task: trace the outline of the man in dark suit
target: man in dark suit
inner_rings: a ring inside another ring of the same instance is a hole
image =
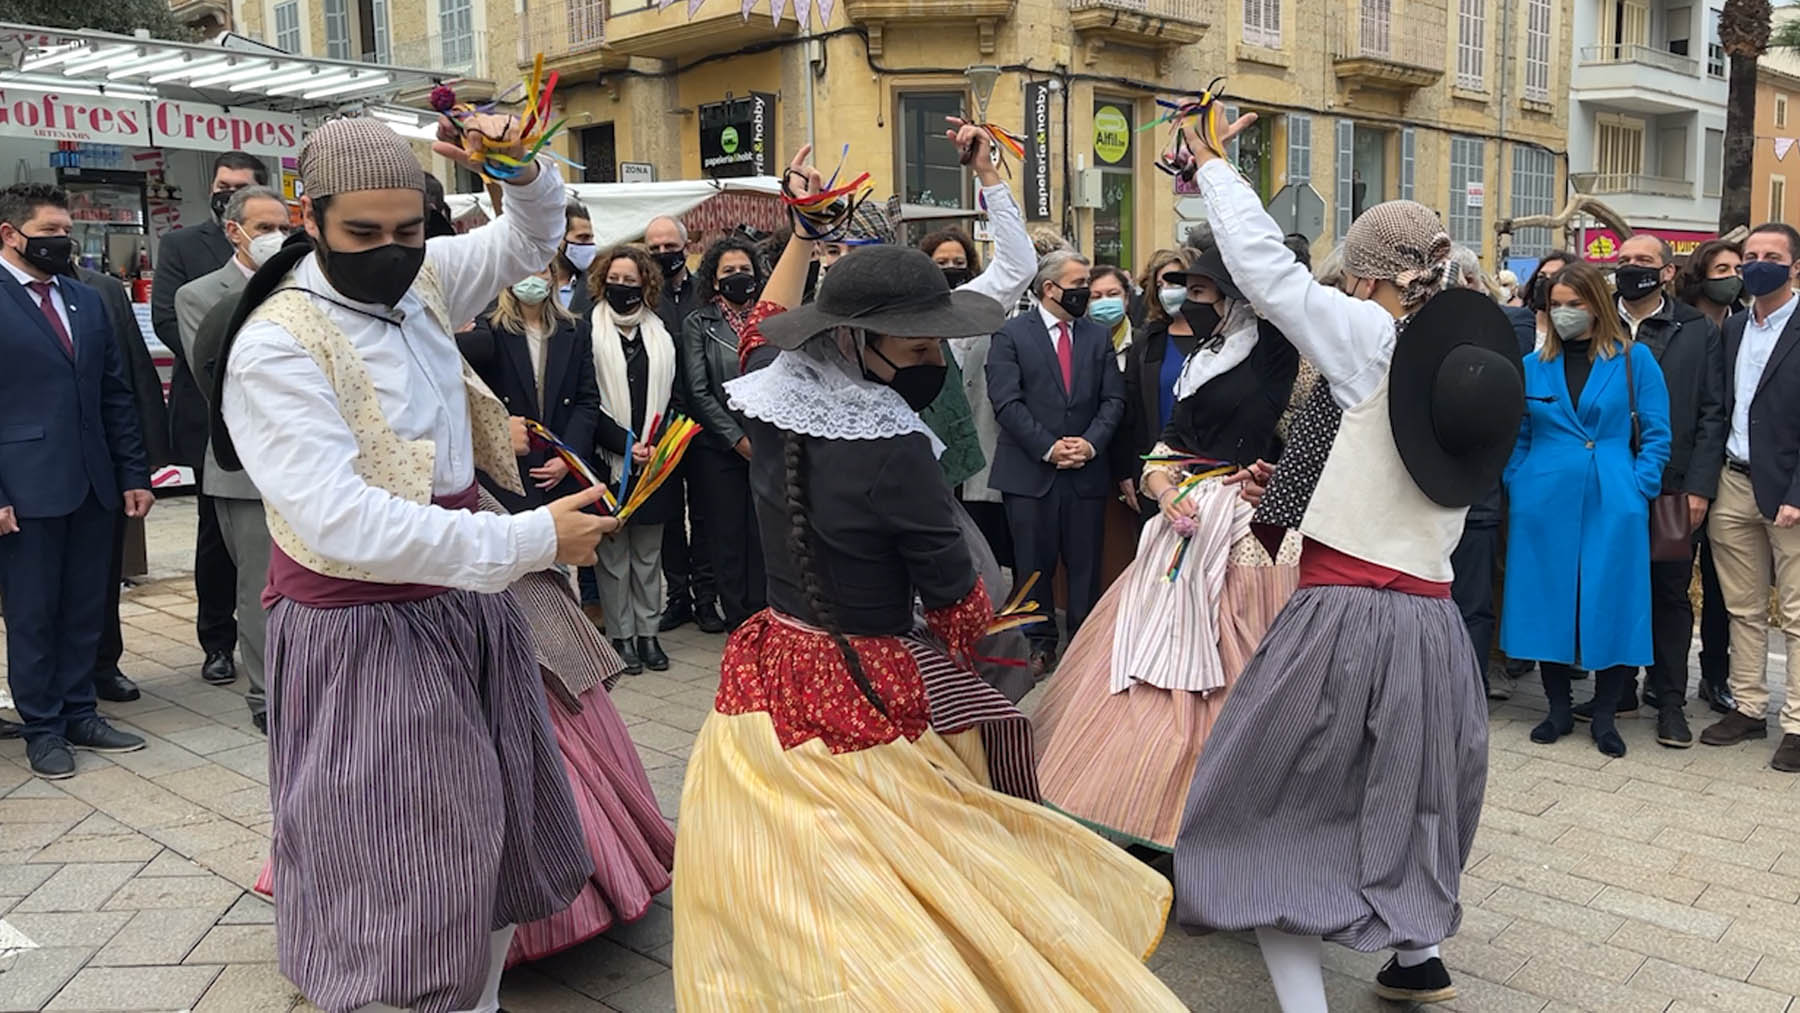
[[[143,748],[143,739],[115,730],[98,715],[92,675],[103,623],[117,509],[142,518],[154,503],[136,413],[101,297],[96,291],[66,276],[72,257],[71,220],[65,191],[42,184],[17,184],[0,191],[0,362],[7,364],[0,376],[0,595],[5,601],[9,688],[21,718],[31,769],[44,778],[67,778],[76,772],[71,748],[120,753]]]
[[[260,160],[239,150],[215,157],[209,199],[213,218],[199,225],[177,230],[160,239],[151,293],[152,325],[159,340],[175,357],[169,401],[172,448],[175,462],[195,469],[198,522],[195,555],[195,586],[198,603],[197,638],[205,656],[201,674],[208,683],[229,683],[235,679],[233,651],[237,638],[235,607],[236,573],[218,523],[215,503],[203,490],[203,469],[208,426],[206,402],[182,349],[175,303],[176,293],[188,282],[218,270],[235,255],[222,226],[225,208],[235,190],[252,185],[268,185],[268,171]]]
[[[1090,263],[1072,250],[1056,250],[1043,257],[1032,288],[1038,307],[1009,321],[993,338],[986,366],[988,393],[999,427],[990,484],[1002,493],[1020,577],[1040,573],[1032,595],[1051,620],[1032,627],[1034,668],[1047,669],[1055,664],[1056,642],[1054,581],[1059,561],[1067,568],[1067,628],[1071,638],[1098,599],[1105,501],[1113,489],[1105,454],[1124,413],[1124,384],[1107,328],[1086,317],[1090,278]]]
[[[167,416],[161,382],[130,300],[121,282],[109,275],[76,266],[76,278],[100,293],[138,416],[149,468],[152,472],[170,462]],[[99,650],[94,667],[95,689],[100,700],[126,702],[140,698],[138,687],[118,668],[124,652],[119,607],[127,532],[134,526],[142,533],[142,519],[127,519],[122,508],[115,515],[115,539]]]
[[[571,200],[565,209],[565,234],[563,244],[552,266],[555,294],[565,309],[582,322],[589,321],[595,303],[589,285],[588,271],[598,254],[590,213],[580,201]]]
[[[1708,530],[1722,594],[1731,618],[1731,689],[1738,707],[1701,733],[1702,743],[1723,746],[1767,737],[1766,712],[1770,700],[1765,675],[1770,601],[1768,577],[1772,567],[1777,589],[1777,624],[1786,638],[1787,701],[1779,716],[1783,736],[1770,765],[1784,772],[1800,772],[1800,354],[1800,316],[1796,316],[1796,264],[1800,262],[1800,232],[1785,224],[1771,223],[1754,227],[1744,242],[1742,275],[1745,291],[1754,299],[1749,311],[1729,317],[1724,326],[1724,378],[1727,427],[1725,458]]]

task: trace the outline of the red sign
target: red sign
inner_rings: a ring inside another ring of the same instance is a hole
[[[1699,245],[1716,237],[1716,233],[1649,228],[1635,230],[1633,235],[1650,235],[1658,237],[1668,242],[1676,257],[1690,256]],[[1582,253],[1587,261],[1599,263],[1614,263],[1618,258],[1618,248],[1621,242],[1617,234],[1611,229],[1588,230],[1586,237],[1586,246]]]
[[[144,102],[101,97],[72,96],[54,92],[0,88],[0,135],[75,142],[86,142],[120,145],[149,144]]]
[[[296,154],[303,136],[300,117],[289,114],[239,107],[230,109],[210,104],[159,99],[152,105],[151,124],[157,144],[167,147],[212,151],[240,150],[253,154],[279,156]]]

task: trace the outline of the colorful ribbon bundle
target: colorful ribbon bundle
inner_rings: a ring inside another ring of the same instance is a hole
[[[1017,588],[1009,599],[995,614],[994,619],[985,630],[984,636],[990,636],[1025,626],[1045,621],[1050,618],[1038,611],[1038,602],[1026,598],[1041,575],[1035,571]]]
[[[1157,168],[1185,183],[1193,183],[1198,167],[1182,130],[1186,122],[1196,116],[1201,117],[1200,132],[1209,148],[1222,159],[1226,157],[1226,143],[1219,138],[1215,118],[1211,115],[1214,105],[1223,97],[1219,86],[1225,79],[1215,78],[1203,91],[1176,102],[1158,98],[1156,104],[1171,111],[1141,127],[1138,132],[1153,129],[1165,123],[1173,124],[1169,145],[1155,162]]]
[[[611,491],[578,453],[543,425],[534,420],[524,419],[524,426],[534,446],[551,451],[568,466],[571,472],[586,486],[601,486],[603,490],[602,501],[609,513],[617,513],[619,505]]]
[[[1000,168],[1011,178],[1012,172],[1010,165],[1005,156],[1010,151],[1014,157],[1023,161],[1027,152],[1022,139],[994,123],[974,124],[988,134]],[[974,157],[974,150],[972,146],[963,151],[960,158],[961,164],[968,165]]]
[[[700,426],[694,420],[678,415],[672,415],[656,441],[650,460],[646,462],[626,494],[626,484],[631,480],[629,454],[621,479],[620,495],[624,504],[612,512],[622,521],[626,520],[652,496],[669,477],[679,464]],[[650,432],[656,432],[661,421],[660,416],[651,423]]]
[[[1148,462],[1168,465],[1179,468],[1200,468],[1177,483],[1177,494],[1171,504],[1178,504],[1207,480],[1232,474],[1239,470],[1236,465],[1207,458],[1189,455],[1165,454],[1161,455],[1144,455],[1142,459]],[[1181,539],[1164,574],[1164,579],[1171,582],[1178,577],[1188,551],[1194,531],[1192,518],[1181,516],[1170,523]]]
[[[864,172],[842,187],[836,185],[850,146],[845,144],[838,168],[827,182],[825,192],[810,196],[797,196],[790,186],[789,177],[800,174],[792,168],[785,171],[782,178],[783,199],[793,218],[795,231],[807,240],[833,242],[842,238],[857,210],[874,193],[869,173]]]
[[[490,179],[504,181],[516,178],[542,153],[577,169],[585,168],[547,149],[548,144],[566,123],[566,119],[551,120],[551,100],[560,76],[552,70],[546,79],[543,69],[543,54],[535,55],[531,77],[493,101],[481,104],[457,103],[454,92],[443,84],[433,88],[430,99],[432,107],[449,118],[457,128],[464,149],[469,155],[473,166]],[[523,88],[524,119],[518,123],[516,138],[511,127],[499,137],[469,125],[474,116],[491,113],[501,106],[520,101],[513,96]],[[523,157],[516,157],[506,152],[516,144],[525,148]]]

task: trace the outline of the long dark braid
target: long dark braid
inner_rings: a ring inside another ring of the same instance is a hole
[[[788,430],[784,434],[785,494],[790,523],[787,540],[788,549],[794,559],[808,603],[819,626],[828,633],[839,650],[851,677],[870,704],[885,718],[889,712],[863,670],[859,656],[837,623],[834,610],[826,596],[814,566],[808,510],[808,498],[804,478],[805,449],[803,436]]]

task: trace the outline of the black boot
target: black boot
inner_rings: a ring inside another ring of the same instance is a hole
[[[624,673],[630,675],[637,675],[642,673],[644,669],[643,664],[637,652],[635,643],[629,639],[612,639],[612,645],[624,664]]]
[[[1532,741],[1542,744],[1551,744],[1572,731],[1574,722],[1572,711],[1569,671],[1564,665],[1544,664],[1539,667],[1549,709],[1548,716],[1529,733]]]
[[[1594,672],[1595,693],[1591,732],[1597,747],[1602,753],[1616,758],[1626,756],[1626,746],[1617,731],[1615,721],[1618,701],[1632,669],[1624,667],[1614,667]]]
[[[658,628],[658,632],[669,632],[677,629],[694,619],[695,613],[691,599],[685,595],[672,595],[667,601]]]
[[[643,664],[653,671],[667,671],[671,662],[655,636],[637,638],[637,653]]]

